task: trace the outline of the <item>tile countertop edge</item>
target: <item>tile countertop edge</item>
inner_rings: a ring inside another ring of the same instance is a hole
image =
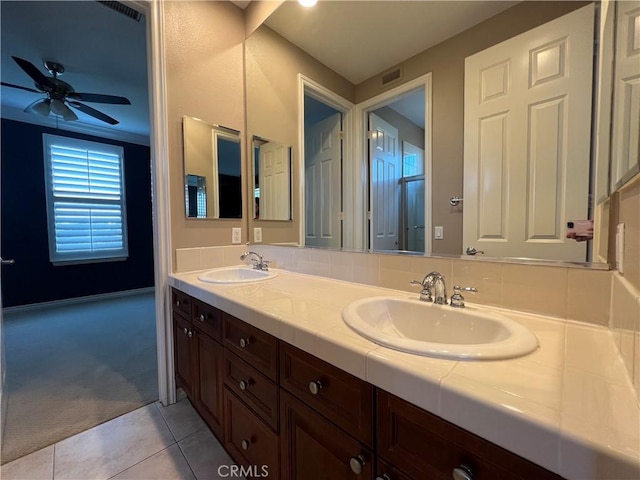
[[[562,413],[522,399],[523,404],[533,408],[526,412],[505,403],[495,402],[480,391],[486,389],[481,385],[476,389],[466,383],[457,381],[452,368],[446,368],[441,375],[416,375],[416,364],[390,360],[381,361],[375,354],[379,349],[387,350],[371,342],[371,348],[366,352],[361,348],[350,348],[348,341],[336,346],[349,352],[362,355],[366,366],[365,377],[359,372],[353,372],[349,365],[343,365],[313,351],[309,352],[371,383],[493,443],[513,452],[557,474],[569,479],[602,478],[617,478],[621,480],[632,480],[625,477],[601,477],[603,465],[613,472],[640,472],[640,456],[636,458],[619,454],[605,443],[601,445],[595,440],[572,434],[562,426]],[[282,339],[280,328],[285,322],[278,314],[261,310],[257,302],[242,302],[242,298],[225,291],[231,287],[203,283],[197,280],[197,271],[169,275],[169,284],[200,300],[222,309],[254,326]],[[383,367],[388,372],[396,371],[403,380],[421,381],[424,389],[430,392],[430,399],[422,402],[414,387],[408,388],[399,381],[384,381]],[[572,477],[566,466],[585,464],[578,477]],[[370,288],[372,295],[380,295],[381,288],[355,284],[359,288]],[[484,416],[494,420],[500,428],[493,428],[479,418]],[[323,278],[289,271],[285,273],[304,278]],[[406,292],[388,290],[399,295],[406,295]],[[286,328],[296,328],[290,321]],[[324,331],[320,326],[314,334]],[[592,477],[584,477],[590,471]],[[570,449],[566,448],[568,443],[572,445]]]

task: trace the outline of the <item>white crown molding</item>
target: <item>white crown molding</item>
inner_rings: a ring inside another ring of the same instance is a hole
[[[150,137],[148,136],[115,130],[109,128],[86,124],[79,121],[67,122],[60,120],[56,121],[56,117],[52,116],[46,117],[25,112],[22,110],[14,107],[2,106],[1,113],[1,118],[37,125],[99,137],[147,146],[150,146]]]

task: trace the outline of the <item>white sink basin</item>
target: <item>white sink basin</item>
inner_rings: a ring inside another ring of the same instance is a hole
[[[528,329],[498,312],[469,305],[465,308],[454,308],[448,305],[437,305],[412,299],[385,297],[371,297],[349,304],[341,314],[346,324],[361,335],[381,345],[402,351],[427,356],[454,359],[483,360],[513,358],[527,354],[537,349],[538,341],[535,335]]]
[[[278,272],[256,270],[250,267],[240,266],[235,266],[233,267],[227,267],[211,270],[198,276],[198,279],[204,282],[223,284],[240,283],[255,282],[269,279],[276,276]]]

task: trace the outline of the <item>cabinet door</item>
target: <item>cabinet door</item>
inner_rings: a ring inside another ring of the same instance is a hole
[[[223,398],[222,394],[223,384],[223,347],[197,328],[193,338],[195,344],[194,355],[194,406],[217,437],[222,439],[223,417]]]
[[[189,398],[192,398],[192,384],[193,386],[192,363],[193,358],[192,351],[192,328],[191,323],[186,320],[175,312],[173,312],[173,321],[174,329],[173,333],[174,347],[174,360],[175,374],[177,386],[181,387]]]
[[[400,469],[407,476],[414,479],[446,480],[452,478],[454,469],[470,468],[473,480],[558,480],[560,477],[524,459],[413,405],[378,389],[378,457],[388,461]]]
[[[362,444],[290,395],[282,390],[281,395],[281,460],[283,480],[366,480],[373,479],[373,456]]]

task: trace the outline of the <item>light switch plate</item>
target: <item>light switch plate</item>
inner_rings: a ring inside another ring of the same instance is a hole
[[[434,231],[434,239],[439,240],[443,239],[444,237],[444,227],[442,226],[435,226]]]
[[[240,244],[241,242],[241,228],[237,227],[233,228],[232,229],[232,244]]]
[[[254,233],[254,243],[261,243],[262,241],[262,229],[259,227],[254,227],[253,231]]]

